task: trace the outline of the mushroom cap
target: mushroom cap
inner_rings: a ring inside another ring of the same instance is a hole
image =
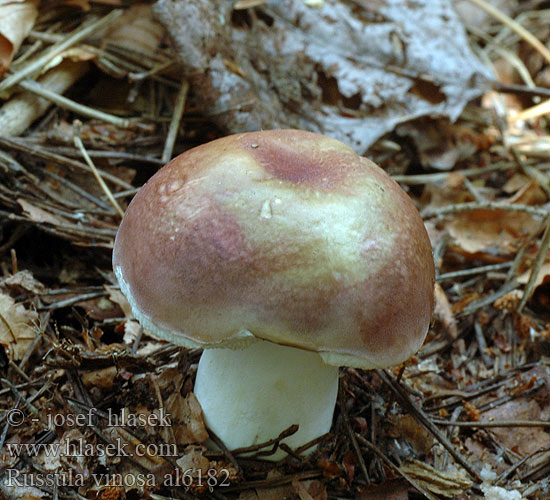
[[[256,338],[318,352],[328,364],[365,368],[382,367],[400,363],[415,353],[422,345],[429,326],[433,304],[434,267],[430,242],[421,218],[409,197],[382,169],[341,142],[325,136],[299,130],[275,130],[232,135],[191,149],[172,160],[152,177],[132,200],[119,228],[114,245],[113,266],[122,290],[132,305],[135,316],[152,336],[188,347],[229,347]]]

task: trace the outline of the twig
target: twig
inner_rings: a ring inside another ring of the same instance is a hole
[[[491,428],[514,427],[544,427],[542,428],[550,427],[550,421],[533,421],[521,420],[513,421],[515,420],[505,421],[482,421],[484,422],[476,421],[458,421],[452,422],[444,420],[434,419],[431,421],[437,425],[443,425],[465,427]]]
[[[295,480],[313,479],[322,476],[322,472],[318,470],[311,471],[306,471],[286,476],[273,478],[274,479],[255,480],[243,482],[234,486],[231,486],[224,488],[224,492],[230,492],[254,489],[272,488],[288,484]]]
[[[101,176],[95,166],[93,162],[87,153],[85,149],[79,134],[79,130],[81,123],[77,120],[75,120],[74,125],[75,134],[73,139],[75,145],[81,153],[85,161],[92,171],[96,179],[105,193],[108,199],[118,213],[121,218],[124,216],[124,212]]]
[[[232,450],[232,454],[235,455],[257,451],[260,452],[256,455],[269,455],[275,452],[277,448],[280,441],[294,434],[298,431],[298,425],[294,424],[285,430],[280,433],[277,437],[269,440],[265,442],[250,446],[246,447],[237,448]],[[273,449],[269,450],[267,453],[259,451],[270,446],[273,446]]]
[[[48,161],[52,161],[68,167],[70,167],[89,172],[91,171],[90,167],[86,164],[49,151],[41,146],[34,144],[28,145],[25,140],[18,138],[9,138],[0,136],[0,146],[7,148],[11,148],[21,152],[35,156]],[[103,178],[125,189],[134,189],[134,186],[109,173],[98,170]]]
[[[519,460],[502,473],[494,482],[495,485],[497,485],[503,481],[507,477],[515,471],[529,460],[535,456],[542,453],[546,453],[550,451],[550,446],[545,448],[541,448],[535,451]]]
[[[550,214],[548,209],[536,208],[528,205],[505,202],[494,202],[470,202],[448,205],[436,208],[426,209],[421,212],[422,217],[426,219],[429,218],[445,215],[449,215],[468,211],[483,210],[499,210],[515,212],[522,212],[541,217],[546,217]]]
[[[425,489],[415,480],[406,473],[399,467],[386,457],[382,451],[377,447],[362,436],[357,434],[357,440],[363,445],[367,447],[383,460],[386,465],[387,466],[399,475],[403,477],[410,485],[414,487],[417,491],[421,493],[427,498],[431,500],[440,500]]]
[[[351,427],[347,410],[346,406],[346,402],[343,396],[343,391],[341,388],[340,393],[339,401],[340,405],[340,409],[344,422],[347,432],[349,436],[361,469],[367,483],[370,484],[371,482],[366,465],[357,441],[355,434],[356,434]]]
[[[482,327],[476,317],[474,321],[474,329],[478,347],[479,352],[486,366],[490,367],[493,366],[493,361],[491,357],[486,353],[487,347],[485,336],[484,336]]]
[[[114,10],[106,16],[88,25],[81,27],[76,30],[62,41],[52,46],[48,51],[38,58],[34,60],[18,71],[4,79],[0,84],[0,92],[12,86],[17,84],[37,72],[56,56],[65,50],[87,38],[92,34],[104,28],[108,25],[116,20],[122,14],[123,10]]]
[[[42,310],[44,309],[51,310],[70,306],[79,302],[81,302],[108,295],[108,291],[102,291],[85,294],[78,295],[49,305],[38,309]]]
[[[499,298],[505,295],[518,287],[518,283],[514,280],[504,283],[497,291],[486,296],[478,300],[472,302],[461,311],[457,312],[456,316],[462,316],[469,315],[481,308],[491,304]]]
[[[499,92],[504,93],[509,93],[513,94],[529,96],[533,96],[550,97],[550,89],[542,87],[530,87],[525,85],[513,84],[507,84],[497,81],[492,83],[493,89]]]
[[[183,114],[185,106],[187,95],[189,88],[189,84],[187,80],[184,80],[181,85],[180,89],[178,93],[166,139],[164,149],[162,155],[162,161],[165,163],[169,161],[172,155],[173,148],[178,134],[179,127]]]
[[[444,172],[427,174],[409,175],[400,175],[390,176],[397,182],[408,185],[414,185],[440,182],[445,181],[451,174],[458,174],[467,177],[471,177],[497,171],[504,171],[512,169],[516,167],[516,162],[498,162],[491,165],[484,167],[460,170],[455,170],[451,172]]]
[[[438,276],[437,281],[439,282],[451,279],[454,279],[467,276],[505,269],[512,267],[512,262],[505,262],[505,263],[490,265],[482,266],[456,271],[445,273]]]
[[[392,376],[386,370],[377,369],[376,372],[380,378],[390,389],[396,396],[405,409],[413,413],[418,422],[426,428],[441,444],[467,472],[474,480],[479,482],[480,478],[478,474],[462,455],[457,451],[455,447],[443,433],[438,429],[434,423],[424,412],[421,408],[412,401],[403,387],[398,383],[394,381]]]

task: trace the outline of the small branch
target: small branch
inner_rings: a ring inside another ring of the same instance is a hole
[[[441,444],[466,471],[474,480],[479,482],[480,478],[478,474],[462,455],[456,449],[456,448],[442,432],[438,429],[434,423],[424,412],[421,408],[412,401],[403,387],[393,379],[391,375],[384,370],[378,369],[375,371],[380,378],[390,389],[398,399],[404,408],[406,410],[412,413],[419,423],[425,427]]]
[[[448,215],[469,211],[482,210],[497,210],[516,212],[522,212],[541,217],[546,217],[550,214],[548,209],[537,208],[528,205],[505,202],[467,202],[456,204],[443,206],[438,208],[426,209],[421,212],[421,216],[425,219],[439,216]]]
[[[438,282],[478,274],[506,269],[512,266],[512,262],[503,262],[505,263],[482,266],[441,274],[437,279]]]
[[[460,421],[452,422],[444,420],[434,419],[431,421],[437,425],[467,427],[490,428],[517,427],[544,427],[542,428],[550,427],[550,421],[528,421],[524,420],[496,421],[486,421],[482,422],[474,421]]]
[[[498,162],[491,165],[484,167],[460,170],[456,170],[449,172],[442,172],[426,174],[408,175],[397,175],[391,176],[393,180],[401,184],[412,185],[419,185],[429,183],[443,182],[452,174],[457,175],[455,174],[461,175],[467,178],[496,171],[503,171],[512,169],[517,167],[516,162]]]
[[[360,443],[368,448],[381,458],[386,465],[388,467],[401,476],[413,487],[427,498],[431,500],[440,500],[421,486],[421,485],[385,456],[381,450],[361,435],[357,435],[357,439]]]
[[[367,468],[356,438],[355,433],[352,428],[349,419],[349,417],[346,406],[346,402],[343,396],[343,391],[341,388],[339,399],[340,409],[344,422],[347,432],[349,436],[357,458],[362,472],[367,484],[371,483]]]

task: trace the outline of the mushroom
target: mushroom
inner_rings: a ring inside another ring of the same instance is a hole
[[[429,326],[433,303],[434,269],[431,247],[423,222],[409,197],[383,170],[342,143],[326,136],[298,130],[276,130],[237,134],[207,143],[181,154],[156,173],[131,201],[114,243],[113,264],[121,289],[128,299],[136,317],[151,336],[190,348],[205,348],[198,366],[194,392],[202,407],[206,424],[231,449],[253,445],[274,438],[294,423],[300,430],[283,441],[291,447],[298,447],[330,431],[337,394],[339,365],[367,369],[400,364],[421,347]]]

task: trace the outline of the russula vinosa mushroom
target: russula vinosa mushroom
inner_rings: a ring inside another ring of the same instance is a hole
[[[419,349],[427,333],[433,305],[434,267],[430,243],[422,221],[410,198],[382,169],[344,144],[329,137],[299,130],[277,130],[236,134],[186,151],[157,172],[131,201],[115,239],[113,264],[120,286],[145,330],[154,337],[187,347],[203,348],[194,391],[203,409],[206,423],[230,449],[256,444],[276,437],[292,424],[299,424],[299,430],[284,442],[295,448],[329,431],[337,394],[339,365],[363,368],[385,367],[403,362]]]

